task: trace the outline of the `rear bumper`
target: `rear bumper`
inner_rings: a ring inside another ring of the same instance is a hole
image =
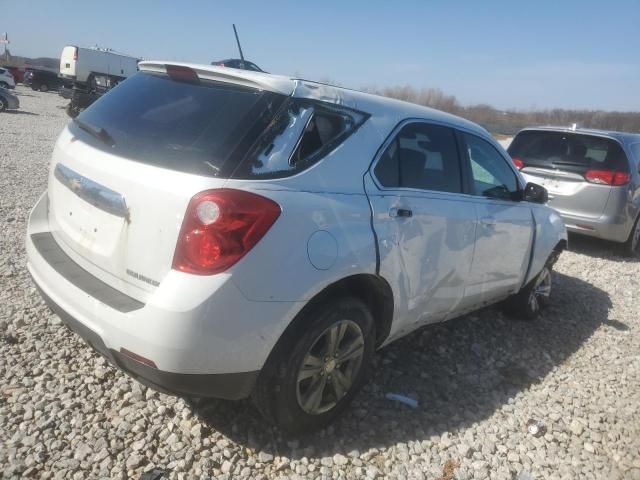
[[[110,363],[123,371],[141,383],[164,393],[175,394],[193,397],[213,397],[234,400],[246,398],[252,391],[259,372],[249,372],[222,374],[184,374],[162,371],[144,364],[107,346],[99,335],[74,318],[52,300],[37,284],[40,294],[51,309],[63,322],[69,329],[77,334],[98,353],[107,359]]]
[[[247,300],[227,274],[205,277],[170,271],[157,288],[145,298],[133,299],[94,277],[67,256],[52,252],[61,245],[43,244],[37,239],[50,236],[47,214],[47,196],[45,192],[31,212],[26,240],[27,268],[43,297],[66,324],[112,363],[143,383],[162,391],[194,396],[239,399],[249,395],[259,372],[276,342],[301,305],[295,302],[258,302]],[[136,355],[151,360],[156,368],[134,359]],[[123,355],[123,351],[134,352],[134,356]]]
[[[626,216],[603,216],[597,219],[580,217],[571,215],[558,211],[564,222],[567,230],[570,232],[602,239],[621,243],[627,240],[633,224],[633,221],[626,218]]]

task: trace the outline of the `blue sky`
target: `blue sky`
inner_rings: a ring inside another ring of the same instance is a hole
[[[355,88],[396,85],[439,88],[458,97],[463,104],[486,103],[502,108],[546,108],[551,107],[630,110],[640,110],[640,0],[582,1],[563,0],[530,2],[502,1],[359,1],[236,2],[123,0],[95,1],[0,0],[0,32],[9,31],[12,52],[17,55],[58,57],[65,44],[88,46],[97,44],[146,58],[202,62],[237,56],[231,23],[237,23],[245,56],[272,73],[297,74],[310,79],[329,78],[345,86]]]

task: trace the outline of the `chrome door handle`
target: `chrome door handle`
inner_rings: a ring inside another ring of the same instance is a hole
[[[391,208],[389,211],[389,216],[393,218],[407,218],[412,217],[412,210],[404,208]]]

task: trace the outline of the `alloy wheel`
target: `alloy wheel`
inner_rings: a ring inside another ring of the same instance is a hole
[[[551,272],[549,268],[545,267],[540,273],[536,279],[533,289],[531,291],[529,298],[529,305],[531,310],[535,312],[539,310],[541,305],[549,299],[551,292]]]
[[[364,335],[358,324],[350,320],[343,320],[333,324],[318,337],[307,352],[298,371],[296,389],[298,403],[301,409],[310,415],[319,415],[332,409],[350,390],[361,368],[365,345]]]

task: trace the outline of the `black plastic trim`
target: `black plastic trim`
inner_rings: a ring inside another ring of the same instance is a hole
[[[112,308],[124,313],[128,313],[145,307],[143,303],[111,287],[82,268],[69,257],[59,246],[50,232],[31,234],[31,239],[36,249],[48,264],[67,280],[86,293]]]

